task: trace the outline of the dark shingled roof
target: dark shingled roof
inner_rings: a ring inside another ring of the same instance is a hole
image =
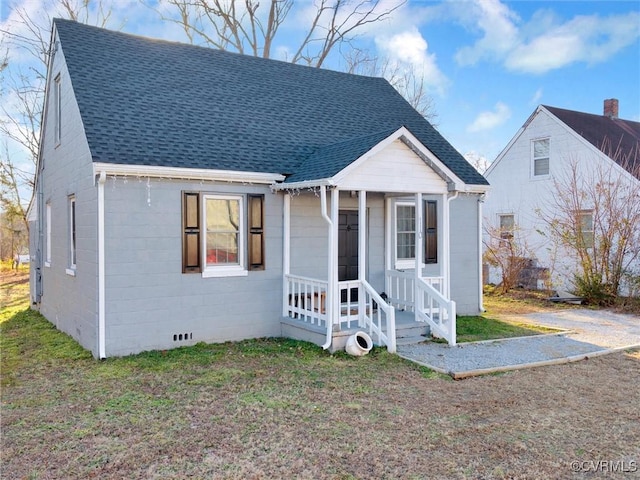
[[[618,118],[611,118],[607,116],[590,114],[542,105],[551,113],[586,140],[640,180],[640,123]]]
[[[487,181],[420,115],[383,79],[348,74],[177,43],[155,40],[102,29],[67,20],[55,19],[55,23],[94,162],[212,169],[285,174],[296,180],[329,178],[385,137],[404,126],[447,166],[467,184],[488,185]]]

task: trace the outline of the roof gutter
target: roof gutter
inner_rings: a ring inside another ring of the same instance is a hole
[[[284,181],[285,176],[281,174],[270,173],[192,168],[136,165],[115,164],[99,162],[93,162],[94,175],[98,175],[104,173],[109,176],[127,176],[180,179],[250,183],[257,184],[271,184]]]
[[[284,182],[276,183],[272,185],[272,189],[276,191],[289,190],[296,190],[323,187],[331,187],[335,186],[335,181],[331,178],[324,178],[326,179],[308,180],[297,182],[292,182],[288,183]]]

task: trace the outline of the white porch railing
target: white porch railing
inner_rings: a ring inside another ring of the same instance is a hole
[[[434,336],[444,338],[452,345],[456,345],[456,309],[455,302],[443,296],[444,286],[444,277],[427,277],[419,279],[416,289],[416,278],[413,272],[404,272],[390,269],[386,273],[386,283],[388,302],[395,307],[408,311],[416,312],[416,320],[428,323]],[[418,292],[418,300],[416,303],[416,292]]]
[[[293,275],[285,275],[285,290],[283,314],[286,316],[297,319],[312,325],[326,326],[327,317],[326,308],[326,295],[328,282],[306,277]]]
[[[358,328],[368,332],[374,342],[380,345],[385,345],[390,353],[396,352],[395,310],[365,281],[354,280],[350,281],[339,282],[339,299],[345,299],[340,302],[339,312],[332,324],[338,329],[345,329]],[[283,315],[312,325],[327,326],[328,306],[326,302],[328,282],[301,276],[285,275],[285,299],[283,307]],[[353,294],[354,288],[358,291],[357,297]]]
[[[352,322],[357,322],[358,327],[368,332],[373,341],[379,345],[386,345],[389,353],[395,353],[396,347],[395,309],[382,298],[366,280],[339,281],[339,298],[346,300],[340,302],[340,313],[336,323],[339,323],[341,327],[352,328]],[[354,289],[358,291],[357,300],[351,299]]]

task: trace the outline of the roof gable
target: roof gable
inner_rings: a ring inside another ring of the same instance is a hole
[[[331,151],[332,147],[345,141],[356,160],[361,139],[396,130],[403,124],[446,165],[468,184],[486,185],[486,181],[450,144],[383,79],[348,74],[177,43],[154,40],[102,29],[66,20],[55,19],[54,24],[68,68],[94,162],[275,173],[290,175],[324,175],[326,168],[334,162],[341,164],[350,160],[343,154],[339,160]]]
[[[600,115],[596,115],[548,106],[542,106],[577,134],[640,180],[640,123],[627,120]]]

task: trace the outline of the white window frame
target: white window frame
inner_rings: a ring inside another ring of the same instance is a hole
[[[66,270],[67,275],[75,276],[77,264],[77,207],[75,194],[73,194],[68,196],[68,211],[69,227],[68,231],[69,261],[69,266]]]
[[[52,213],[51,208],[51,203],[47,201],[45,212],[46,210],[46,215],[45,219],[46,223],[46,237],[45,242],[46,240],[45,253],[45,260],[44,264],[46,268],[51,266],[51,249],[52,251],[51,242],[51,236],[52,238],[51,229],[52,229],[51,222]]]
[[[61,107],[62,103],[61,94],[61,77],[59,73],[54,80],[54,103],[53,107],[54,113],[54,141],[56,146],[60,145],[61,141],[61,124],[62,116]]]
[[[498,215],[498,222],[500,238],[503,240],[509,240],[513,238],[516,224],[515,214],[511,213],[502,213]],[[509,228],[504,227],[502,221],[503,218],[507,218],[511,217],[512,220],[511,227]]]
[[[248,271],[246,261],[245,242],[246,236],[246,226],[247,222],[246,213],[245,199],[244,195],[222,194],[203,194],[202,197],[202,249],[202,275],[204,278],[211,277],[220,277],[243,276],[248,275]],[[239,202],[239,218],[238,241],[238,264],[212,265],[207,265],[207,236],[208,232],[207,219],[207,199],[224,200],[233,200]]]
[[[532,178],[538,179],[542,179],[550,177],[550,171],[551,167],[550,158],[551,146],[550,137],[545,137],[543,138],[537,138],[532,140],[531,145],[531,174]],[[548,148],[547,155],[545,156],[536,157],[535,150],[536,143],[546,141],[548,144]],[[536,162],[545,159],[547,160],[547,172],[543,174],[536,174]]]
[[[586,248],[593,248],[595,240],[594,221],[593,214],[593,210],[582,210],[578,212],[578,220],[580,229],[580,233],[582,237],[582,242],[584,243]],[[583,229],[583,226],[585,226],[585,223],[582,219],[589,218],[590,229]],[[589,236],[587,240],[587,235]]]
[[[394,208],[395,213],[394,220],[394,259],[395,269],[400,270],[415,268],[415,256],[412,258],[398,258],[398,236],[400,232],[398,230],[398,207],[410,207],[414,208],[414,227],[412,232],[414,240],[414,253],[416,248],[415,241],[415,203],[406,201],[397,201]]]

